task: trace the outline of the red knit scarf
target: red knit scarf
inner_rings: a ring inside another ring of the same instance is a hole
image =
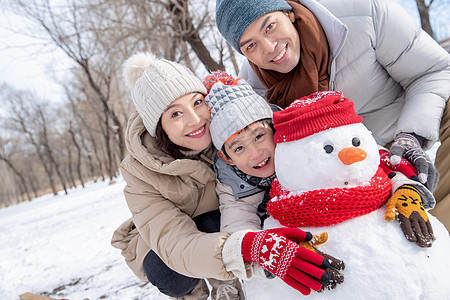
[[[272,187],[270,193],[271,199],[267,205],[267,209],[268,213],[283,225],[289,227],[312,226],[326,226],[336,224],[371,212],[379,208],[385,204],[390,194],[391,184],[389,179],[382,169],[380,167],[370,181],[369,185],[350,188],[338,188],[315,190],[306,192],[301,194],[297,194],[284,190],[276,178],[272,183]]]

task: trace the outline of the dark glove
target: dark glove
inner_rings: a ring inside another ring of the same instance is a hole
[[[245,262],[250,261],[257,263],[270,272],[281,279],[287,284],[305,295],[309,295],[312,289],[318,291],[322,289],[322,282],[328,282],[331,276],[324,270],[330,267],[329,260],[312,251],[298,245],[299,242],[311,240],[312,236],[310,232],[305,232],[297,228],[277,228],[255,232],[249,232],[245,234],[242,243],[242,254]]]
[[[327,290],[331,290],[336,288],[336,286],[344,281],[344,276],[339,272],[345,269],[345,265],[344,262],[336,258],[317,249],[316,247],[324,243],[328,240],[328,236],[327,232],[324,232],[319,235],[314,235],[312,239],[308,242],[304,241],[299,243],[299,245],[305,248],[315,252],[321,255],[330,261],[330,266],[326,270],[330,275],[330,280],[326,282],[322,282],[322,287],[320,291]]]
[[[426,211],[423,206],[419,191],[413,185],[403,185],[391,196],[386,205],[386,209],[384,217],[386,221],[392,221],[398,212],[399,223],[403,233],[408,240],[415,243],[421,247],[431,247],[432,243],[435,239],[432,227]]]
[[[390,160],[393,165],[397,165],[401,162],[401,158],[404,157],[413,164],[417,171],[419,181],[424,184],[432,192],[434,191],[439,179],[439,174],[437,170],[429,157],[422,148],[423,138],[412,133],[399,133],[395,138],[390,150]]]

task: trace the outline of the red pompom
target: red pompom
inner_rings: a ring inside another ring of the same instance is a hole
[[[219,70],[220,71],[215,71],[208,75],[207,75],[203,81],[204,86],[206,87],[207,92],[208,94],[215,83],[220,82],[224,84],[225,85],[237,85],[240,78],[236,79],[227,73]]]

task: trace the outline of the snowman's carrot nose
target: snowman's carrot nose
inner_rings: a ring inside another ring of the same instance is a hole
[[[348,147],[341,150],[338,155],[339,159],[346,165],[350,165],[357,162],[364,160],[367,156],[367,152],[364,150],[360,148],[352,147]]]

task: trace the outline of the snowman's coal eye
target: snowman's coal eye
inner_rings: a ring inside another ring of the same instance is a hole
[[[324,148],[325,152],[329,154],[329,153],[333,152],[334,148],[332,145],[325,145]]]
[[[361,142],[359,138],[355,137],[352,139],[352,145],[356,147],[360,146]]]

